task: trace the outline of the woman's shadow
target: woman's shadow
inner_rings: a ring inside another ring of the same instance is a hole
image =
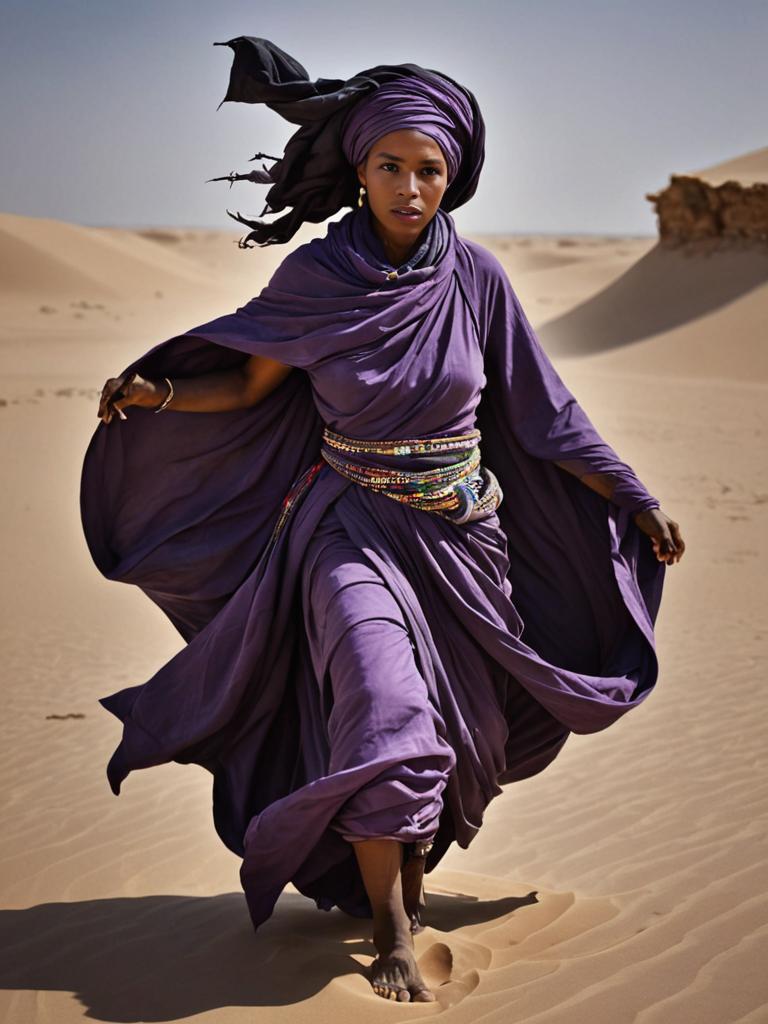
[[[350,954],[376,955],[369,938],[371,921],[350,918],[337,910],[321,915],[311,901],[299,894],[288,892],[282,894],[274,915],[254,933],[241,892],[200,898],[168,895],[43,904],[26,909],[0,911],[1,989],[58,990],[74,993],[92,1018],[118,1022],[166,1021],[189,1017],[218,1007],[287,1005],[304,1001],[339,975],[366,974],[366,969]],[[520,907],[538,902],[534,894],[482,902],[471,896],[428,894],[428,925],[444,931],[504,917]]]

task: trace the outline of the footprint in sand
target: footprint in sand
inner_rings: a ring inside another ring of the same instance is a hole
[[[434,941],[417,959],[419,969],[425,981],[435,994],[437,1002],[444,1008],[456,1005],[477,988],[480,982],[480,969],[487,969],[491,964],[491,951],[462,937],[453,948],[441,941]]]
[[[432,988],[442,985],[451,980],[451,973],[453,965],[453,956],[449,947],[443,942],[435,942],[417,959],[418,965],[424,979]]]

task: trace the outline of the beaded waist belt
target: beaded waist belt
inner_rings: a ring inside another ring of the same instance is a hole
[[[415,508],[435,513],[455,523],[462,523],[487,517],[501,505],[503,493],[495,475],[481,464],[480,431],[476,429],[465,434],[424,439],[363,440],[346,437],[325,427],[320,453],[323,459],[342,475],[355,482]],[[410,469],[406,466],[418,466],[422,468]]]

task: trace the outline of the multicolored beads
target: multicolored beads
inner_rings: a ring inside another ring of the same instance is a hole
[[[412,507],[439,514],[455,522],[464,522],[493,512],[501,501],[501,491],[494,476],[481,467],[480,431],[476,429],[464,434],[433,438],[369,440],[346,437],[325,427],[321,456],[340,474],[353,481]],[[420,455],[425,463],[430,456],[438,458],[438,465],[419,470],[406,469],[402,465],[382,466],[366,460],[369,455],[397,458],[408,457],[409,464],[418,464]]]
[[[479,444],[481,437],[480,431],[476,429],[465,434],[423,439],[384,439],[380,440],[358,439],[344,436],[325,427],[323,434],[323,440],[326,445],[339,450],[360,453],[367,452],[383,455],[431,453],[442,453],[457,449],[461,450]]]
[[[328,464],[346,478],[412,507],[432,512],[459,525],[492,514],[504,497],[495,475],[480,463],[480,430],[474,430],[465,434],[425,439],[405,439],[369,440],[349,438],[325,427],[320,453],[321,458],[308,466],[294,482],[282,501],[279,514],[266,548],[270,551],[290,517],[300,504],[324,465]],[[389,457],[402,460],[400,465],[382,466],[366,460],[366,456]],[[401,464],[406,458],[409,465],[418,464],[420,455],[422,461],[435,460],[439,463],[420,470],[406,469]]]

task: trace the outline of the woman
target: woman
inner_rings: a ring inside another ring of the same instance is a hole
[[[272,184],[265,213],[291,209],[275,222],[241,220],[253,229],[243,244],[286,242],[303,221],[318,221],[353,206],[326,234],[289,254],[262,293],[238,310],[158,345],[105,385],[81,480],[83,525],[96,564],[107,577],[139,585],[168,615],[188,644],[150,680],[101,700],[123,722],[123,738],[107,769],[114,793],[131,770],[173,760],[205,765],[214,775],[214,822],[223,841],[243,858],[241,878],[255,928],[268,917],[288,880],[321,907],[373,918],[372,984],[378,995],[399,1000],[433,1001],[413,957],[413,933],[422,927],[423,871],[433,869],[453,841],[466,849],[503,784],[535,774],[552,761],[570,733],[599,731],[647,697],[658,677],[653,632],[666,565],[677,562],[685,549],[678,527],[600,436],[546,358],[498,261],[484,248],[457,236],[449,211],[473,195],[483,160],[484,125],[473,94],[445,76],[411,65],[379,66],[345,82],[309,79],[303,68],[269,41],[242,37],[230,42],[235,54],[227,99],[266,103],[300,127],[273,168],[240,176]]]

